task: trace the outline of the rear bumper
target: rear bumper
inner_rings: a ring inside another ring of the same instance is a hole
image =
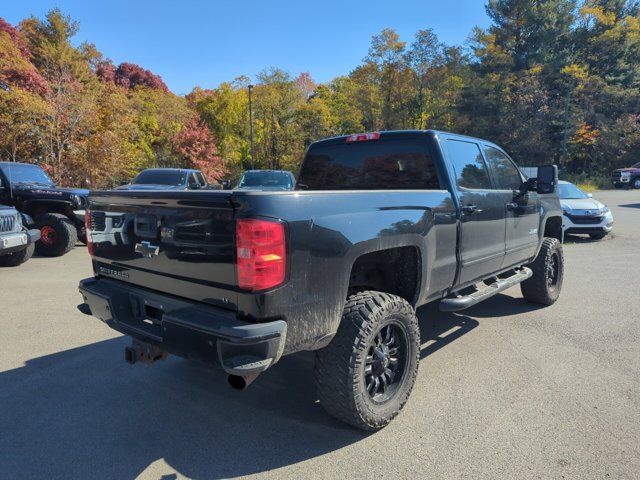
[[[237,320],[235,313],[134,286],[115,280],[99,278],[90,278],[81,281],[79,287],[85,303],[78,307],[84,313],[95,316],[114,329],[141,341],[155,345],[172,354],[220,366],[229,374],[242,376],[258,374],[276,363],[282,355],[286,338],[287,324],[282,320],[254,324]]]
[[[5,254],[13,253],[22,250],[27,246],[38,241],[40,238],[40,231],[36,229],[31,230],[0,235],[0,253]]]

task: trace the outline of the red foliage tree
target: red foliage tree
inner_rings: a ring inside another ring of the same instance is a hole
[[[32,93],[43,95],[48,91],[48,83],[31,62],[30,57],[30,53],[20,32],[5,20],[0,18],[0,60],[0,83],[3,88],[19,87]]]
[[[218,181],[222,179],[227,171],[223,161],[218,155],[217,147],[211,133],[204,123],[201,122],[197,116],[194,116],[174,138],[174,143],[176,152],[189,162],[193,168],[196,168],[202,171],[208,181]]]
[[[157,89],[168,92],[168,88],[159,75],[155,75],[151,71],[143,69],[143,68],[135,64],[125,62],[119,65],[115,72],[115,80],[117,84],[127,88],[133,88],[139,85],[146,86],[153,89]]]
[[[26,70],[8,69],[0,75],[0,80],[5,83],[19,87],[32,93],[43,95],[48,91],[48,82],[41,76],[37,70],[33,67]]]
[[[308,72],[303,72],[294,81],[297,88],[302,92],[306,99],[307,99],[312,95],[316,88],[316,84]]]
[[[105,83],[114,83],[124,88],[131,89],[137,86],[143,86],[168,92],[169,90],[167,86],[163,81],[161,77],[135,64],[125,62],[121,64],[116,68],[112,62],[108,60],[99,63],[96,69],[96,74],[101,81]]]
[[[104,83],[115,83],[116,77],[116,68],[111,61],[101,61],[97,66],[96,70],[96,74],[100,80]]]
[[[0,32],[4,32],[7,33],[20,52],[23,58],[28,59],[31,57],[30,52],[19,31],[9,23],[0,17]]]

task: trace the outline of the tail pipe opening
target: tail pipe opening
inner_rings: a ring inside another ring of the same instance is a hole
[[[238,390],[242,390],[246,389],[249,385],[254,382],[260,373],[252,373],[254,374],[242,375],[229,375],[227,380],[229,384],[233,389]]]

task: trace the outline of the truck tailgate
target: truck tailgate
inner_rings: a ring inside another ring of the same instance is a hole
[[[92,192],[89,198],[88,235],[93,252],[94,270],[97,276],[109,277],[173,295],[187,298],[235,310],[237,303],[236,273],[234,263],[234,211],[231,201],[231,193],[226,191],[179,192],[163,191],[108,191],[104,192]]]

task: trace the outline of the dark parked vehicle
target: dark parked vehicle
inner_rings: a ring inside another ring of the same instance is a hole
[[[28,216],[19,213],[15,208],[7,206],[0,205],[0,266],[17,266],[29,260],[33,254],[35,242],[40,239],[40,232],[36,229],[30,229],[29,226],[32,222]]]
[[[143,170],[128,184],[117,187],[118,190],[197,190],[210,188],[204,176],[199,170],[187,169],[165,168],[153,168]]]
[[[0,203],[14,206],[20,212],[28,215],[34,219],[36,228],[40,230],[42,236],[35,246],[35,251],[41,255],[48,256],[61,256],[71,250],[78,239],[86,243],[85,235],[84,218],[89,191],[85,189],[73,189],[57,187],[42,168],[37,165],[13,162],[0,162]]]
[[[611,175],[612,182],[616,188],[623,188],[640,189],[640,161],[630,167],[615,170]]]
[[[327,139],[310,145],[303,163],[296,191],[266,192],[245,191],[161,192],[93,192],[90,198],[89,234],[94,276],[79,283],[83,301],[79,310],[134,338],[125,355],[128,362],[155,362],[170,353],[223,367],[233,387],[244,388],[283,356],[304,350],[316,351],[315,378],[320,402],[331,415],[360,428],[373,430],[387,425],[405,405],[416,378],[421,346],[415,307],[437,301],[443,311],[462,310],[519,283],[526,301],[549,306],[557,300],[563,284],[562,213],[556,193],[557,167],[539,167],[536,179],[526,180],[506,153],[491,142],[437,131],[401,131],[363,134]],[[115,221],[120,227],[105,233]]]
[[[289,190],[293,190],[295,185],[295,177],[291,172],[279,170],[250,170],[244,172],[240,179],[236,188],[243,190],[264,190],[268,191]]]

